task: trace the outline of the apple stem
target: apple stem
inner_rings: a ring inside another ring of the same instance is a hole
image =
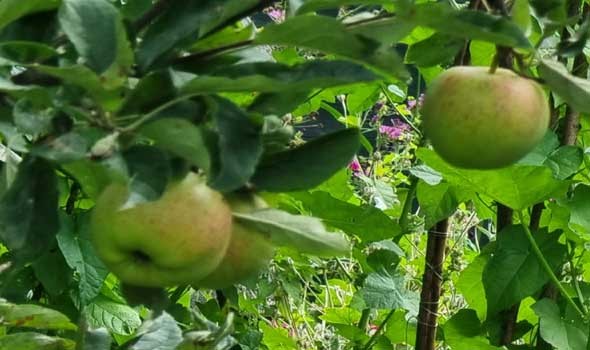
[[[494,74],[499,64],[499,58],[497,53],[496,53],[493,58],[490,67],[489,72],[490,74]]]

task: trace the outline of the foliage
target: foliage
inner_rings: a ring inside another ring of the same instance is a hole
[[[448,349],[582,349],[589,346],[590,246],[588,151],[590,86],[588,82],[588,22],[581,18],[590,5],[584,1],[517,0],[499,8],[474,7],[462,2],[359,0],[186,0],[0,0],[0,260],[0,349],[180,349],[411,349],[420,333],[418,320],[422,274],[431,267],[425,257],[428,232],[439,221],[450,218],[439,313],[438,347]],[[269,236],[280,247],[270,267],[258,277],[221,291],[178,286],[164,290],[127,290],[97,257],[89,240],[88,221],[97,196],[111,182],[127,182],[136,201],[157,199],[168,185],[190,169],[206,173],[209,185],[220,192],[256,191],[273,209],[234,216]],[[502,51],[509,50],[518,74],[546,84],[553,121],[543,141],[518,163],[496,170],[466,170],[449,165],[430,149],[420,130],[421,95],[435,77],[463,57],[475,65],[498,65]],[[513,331],[506,342],[505,313],[515,308]],[[499,208],[508,208],[510,225],[503,225]]]

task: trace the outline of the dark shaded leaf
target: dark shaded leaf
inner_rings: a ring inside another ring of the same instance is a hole
[[[251,181],[258,189],[268,191],[292,191],[309,189],[317,186],[329,178],[339,170],[347,166],[360,147],[360,133],[358,129],[350,128],[317,138],[299,147],[286,151],[274,153],[262,160]]]
[[[219,164],[217,169],[213,169],[212,175],[209,179],[209,183],[213,188],[225,192],[235,190],[242,186],[251,178],[255,171],[262,149],[261,131],[262,125],[258,125],[251,120],[249,116],[229,101],[221,98],[213,98],[212,103],[214,121],[219,135],[218,143],[219,155]]]
[[[521,226],[513,225],[504,229],[497,236],[497,244],[495,252],[489,260],[482,275],[488,306],[488,315],[492,315],[512,305],[536,292],[549,280],[549,276],[545,273],[540,262],[534,253],[528,240]],[[565,246],[558,243],[559,233],[548,233],[546,228],[535,233],[535,240],[552,268],[556,269],[561,264],[566,252]]]
[[[61,0],[3,0],[0,3],[0,29],[4,28],[8,24],[18,19],[23,16],[36,12],[44,11],[56,8],[61,4]]]
[[[20,165],[17,177],[0,199],[0,237],[5,245],[18,257],[22,259],[31,259],[40,255],[48,249],[58,229],[58,200],[57,181],[53,168],[46,162],[36,158],[26,157]]]
[[[184,44],[187,40],[200,38],[239,13],[258,4],[258,0],[206,0],[204,1],[173,1],[163,15],[159,16],[155,22],[150,25],[143,36],[137,52],[137,60],[141,69],[145,70],[157,59],[175,47]]]
[[[343,61],[311,61],[293,66],[266,62],[241,64],[214,71],[209,75],[200,76],[190,80],[180,88],[182,93],[217,92],[249,92],[253,91],[262,92],[290,92],[320,88],[325,88],[365,81],[374,81],[379,78],[370,71],[360,65]]]

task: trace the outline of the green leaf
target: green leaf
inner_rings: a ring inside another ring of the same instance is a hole
[[[27,157],[21,162],[16,178],[9,188],[0,199],[0,238],[5,246],[9,248],[14,255],[22,259],[32,259],[46,251],[58,230],[58,220],[57,211],[58,200],[57,181],[53,168],[43,160]]]
[[[482,279],[483,272],[491,254],[484,251],[475,258],[471,262],[464,270],[460,272],[459,278],[455,284],[467,302],[470,308],[475,310],[480,320],[485,320],[487,312],[487,303],[484,286]]]
[[[538,301],[531,307],[540,319],[540,329],[541,337],[550,344],[559,350],[574,349],[585,349],[588,339],[588,335],[587,331],[588,327],[581,319],[575,319],[575,320],[562,317],[558,305],[552,300],[544,298]]]
[[[574,188],[572,199],[560,201],[559,204],[567,209],[569,213],[568,227],[575,233],[586,239],[590,238],[590,187],[584,184],[580,184]]]
[[[520,29],[526,36],[529,36],[532,30],[532,25],[530,9],[529,0],[516,0],[512,6],[511,11],[511,19]]]
[[[482,276],[485,289],[488,308],[488,315],[492,315],[535,293],[549,280],[549,276],[545,273],[540,262],[535,255],[521,226],[509,226],[498,233],[496,249],[487,264]],[[552,268],[556,269],[561,264],[566,251],[566,247],[558,243],[559,233],[550,234],[544,229],[535,233],[535,240]]]
[[[32,101],[40,104],[49,105],[51,100],[50,96],[48,92],[45,88],[39,86],[33,85],[28,85],[24,86],[15,84],[9,80],[0,77],[0,92],[5,93],[11,96],[18,98],[26,98]]]
[[[60,250],[56,246],[52,246],[49,250],[33,262],[32,266],[36,276],[43,286],[46,292],[51,296],[56,297],[62,294],[70,285],[72,277],[72,271],[67,264]]]
[[[40,72],[48,74],[57,78],[61,79],[64,84],[70,84],[81,88],[87,91],[91,97],[105,109],[111,111],[117,110],[122,102],[117,89],[109,89],[93,71],[86,67],[81,65],[76,65],[61,67],[56,67],[34,64],[29,67]]]
[[[137,311],[126,305],[114,301],[100,294],[96,299],[85,308],[83,312],[89,324],[94,328],[106,328],[112,333],[120,335],[132,335],[141,324],[141,320]]]
[[[42,334],[30,332],[24,332],[20,333],[16,333],[8,335],[0,336],[0,350],[74,350],[76,345],[73,341],[56,337],[52,337]]]
[[[8,24],[26,15],[37,12],[49,10],[56,8],[60,5],[61,0],[2,0],[0,3],[0,29],[2,29]]]
[[[261,126],[256,124],[240,109],[232,103],[227,100],[220,98],[215,98],[212,102],[214,110],[213,114],[214,120],[219,136],[218,142],[219,162],[218,168],[213,168],[213,176],[209,176],[209,185],[214,188],[221,191],[226,192],[234,190],[242,186],[251,178],[255,171],[259,158],[262,153]]]
[[[281,192],[303,190],[316,187],[329,178],[339,170],[347,166],[360,147],[360,134],[358,129],[351,128],[329,134],[313,140],[299,147],[285,151],[271,154],[260,162],[251,181],[260,190]]]
[[[507,18],[499,16],[491,15],[485,12],[470,10],[455,10],[446,3],[422,3],[405,8],[400,15],[404,20],[414,24],[428,27],[434,29],[438,32],[454,36],[465,39],[474,39],[492,42],[501,45],[526,49],[532,49],[531,44],[521,31],[518,26]]]
[[[313,49],[347,58],[357,62],[370,65],[387,75],[393,75],[400,78],[407,78],[408,74],[398,55],[387,46],[368,38],[349,32],[344,25],[334,18],[322,16],[298,16],[289,19],[283,23],[269,25],[255,38],[254,43],[262,45],[285,45]]]
[[[297,343],[295,339],[289,336],[288,330],[283,328],[277,327],[273,327],[269,325],[263,321],[259,321],[259,327],[262,332],[263,336],[262,342],[266,345],[268,349],[295,350],[299,350],[300,348]]]
[[[496,350],[503,349],[490,344],[488,339],[486,339],[484,330],[474,310],[466,309],[461,309],[450,318],[443,326],[445,342],[454,350],[470,350],[474,349],[483,350]]]
[[[307,216],[293,215],[283,211],[274,209],[265,209],[246,214],[242,213],[233,213],[235,217],[247,225],[254,227],[262,234],[270,238],[272,243],[279,246],[286,246],[291,247],[305,253],[324,256],[339,255],[346,252],[350,249],[349,243],[343,235],[338,233],[327,232],[323,224],[319,219]]]
[[[155,20],[148,28],[143,36],[137,51],[137,60],[141,69],[145,70],[150,66],[160,57],[177,46],[182,46],[188,41],[198,39],[215,29],[243,11],[258,5],[258,0],[206,0],[204,1],[175,1],[170,3],[166,11]]]
[[[143,126],[138,132],[154,141],[155,145],[187,160],[193,165],[198,167],[206,172],[210,170],[210,158],[201,129],[189,121],[184,119],[174,118],[167,118],[154,121]]]
[[[190,94],[202,92],[248,92],[252,91],[263,92],[283,92],[306,91],[311,89],[324,88],[366,81],[374,81],[379,78],[370,71],[360,65],[343,61],[311,61],[291,66],[266,62],[240,64],[214,71],[206,75],[202,75],[188,81],[180,87],[181,92]]]
[[[108,274],[108,270],[96,255],[92,244],[89,239],[88,224],[89,215],[80,215],[77,227],[65,215],[61,216],[61,227],[57,237],[58,245],[64,256],[68,265],[76,271],[79,280],[78,285],[82,305],[87,305],[99,294],[105,279]]]
[[[34,104],[29,100],[25,99],[21,99],[13,106],[13,113],[14,123],[20,132],[34,136],[39,136],[46,133],[51,130],[51,126],[52,119],[55,113],[54,109],[42,109],[36,108]]]
[[[52,47],[41,43],[25,41],[9,41],[0,43],[0,56],[12,62],[28,64],[37,62],[41,62],[50,58],[57,56],[58,52]]]
[[[357,237],[365,243],[395,238],[402,233],[397,221],[393,220],[380,210],[373,206],[364,204],[359,206],[336,199],[326,192],[318,191],[311,193],[295,193],[290,195],[295,199],[301,201],[304,207],[315,216],[322,219],[325,223]]]
[[[155,349],[162,350],[175,350],[182,341],[182,332],[174,318],[165,312],[155,319],[147,320],[138,331],[139,338],[136,343],[131,346],[129,350],[151,350]]]
[[[448,35],[439,33],[436,33],[428,38],[411,45],[406,53],[406,61],[421,67],[428,67],[448,62],[454,58],[457,53],[465,44],[465,40]]]
[[[590,81],[572,75],[564,65],[560,62],[548,59],[543,59],[538,69],[540,75],[555,93],[575,109],[580,112],[586,113],[590,112]]]
[[[518,165],[492,170],[472,170],[453,167],[440,158],[434,151],[422,148],[417,151],[418,157],[431,167],[442,174],[444,179],[452,185],[472,190],[489,196],[493,199],[513,209],[523,209],[563,191],[569,186],[569,182],[555,179],[550,168],[545,166],[530,166]]]
[[[419,164],[409,169],[410,173],[419,179],[423,180],[423,182],[431,186],[435,186],[439,184],[443,179],[441,174],[435,170],[424,164]]]
[[[121,25],[118,11],[110,2],[103,0],[63,0],[58,16],[62,29],[72,42],[80,56],[91,69],[100,74],[107,70],[114,62],[117,56],[117,26]]]
[[[76,330],[77,326],[70,321],[68,317],[59,312],[42,306],[30,304],[15,304],[9,303],[0,298],[0,316],[3,321],[3,325],[11,327],[19,327],[52,330]]]
[[[428,228],[432,227],[439,221],[448,217],[454,213],[459,203],[454,193],[454,189],[448,183],[444,183],[434,186],[430,186],[420,180],[417,187],[417,197],[420,204],[420,212],[425,218],[425,227]]]
[[[404,275],[392,274],[386,270],[381,270],[370,274],[366,278],[362,287],[358,292],[358,297],[362,298],[367,308],[382,309],[389,309],[391,310],[400,308],[417,313],[419,298],[415,292],[406,289],[406,283]]]

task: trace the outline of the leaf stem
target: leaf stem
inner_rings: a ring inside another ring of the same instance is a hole
[[[541,264],[543,269],[547,273],[551,280],[562,295],[571,306],[585,319],[587,319],[587,315],[580,308],[571,297],[565,289],[553,271],[553,270],[547,261],[544,257],[531,232],[529,228],[525,223],[524,218],[522,211],[518,211],[519,220],[522,227],[524,231],[526,236],[530,243],[534,253]]]

